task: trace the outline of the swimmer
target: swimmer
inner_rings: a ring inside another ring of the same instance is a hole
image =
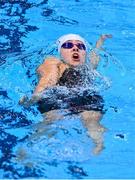
[[[35,102],[39,102],[39,110],[44,114],[46,118],[45,123],[46,125],[52,122],[57,119],[56,114],[57,108],[52,108],[47,112],[45,109],[45,103],[46,102],[42,103],[41,96],[43,92],[47,89],[57,86],[66,86],[70,88],[74,87],[78,87],[83,85],[83,79],[80,74],[76,69],[86,64],[86,60],[89,54],[88,49],[88,44],[86,40],[79,35],[75,34],[68,34],[61,37],[57,40],[58,51],[60,54],[60,59],[53,57],[49,57],[38,67],[37,72],[39,76],[39,81],[37,85],[33,94],[32,98],[28,101],[26,97],[22,98],[19,103],[27,105]],[[88,131],[88,135],[91,137],[95,145],[93,152],[97,155],[103,148],[103,140],[102,136],[105,130],[105,129],[99,122],[103,115],[103,100],[101,96],[95,93],[89,96],[87,92],[84,95],[80,97],[79,102],[77,99],[73,99],[73,102],[70,103],[71,107],[71,110],[77,109],[82,119],[84,124]],[[95,49],[91,50],[90,55],[90,63],[92,70],[96,69],[100,61],[100,56],[95,52],[98,50],[102,50],[102,46],[105,40],[113,36],[106,34],[105,35],[101,35],[97,42],[96,41]],[[94,102],[95,108],[89,105]]]

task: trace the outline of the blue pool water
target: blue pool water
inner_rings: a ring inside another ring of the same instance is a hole
[[[120,179],[135,178],[134,165],[135,167],[135,131],[134,127],[135,121],[135,87],[134,83],[135,79],[135,54],[134,50],[135,38],[135,15],[134,11],[135,5],[135,0],[122,1],[118,0],[94,0],[61,0],[57,1],[49,0],[1,0],[0,3],[0,95],[0,178],[41,178],[94,179],[98,178],[102,179],[107,178]],[[19,99],[26,94],[30,95],[35,87],[37,82],[36,69],[43,61],[44,57],[48,54],[54,54],[51,52],[54,43],[58,37],[67,33],[78,33],[87,39],[92,47],[100,35],[105,33],[112,34],[113,38],[106,41],[104,46],[110,55],[102,54],[102,60],[98,70],[104,75],[108,77],[112,83],[110,88],[102,93],[105,99],[107,111],[103,117],[101,124],[108,129],[104,134],[104,141],[105,149],[98,155],[92,155],[93,141],[87,136],[87,132],[80,119],[76,114],[64,114],[64,121],[57,121],[51,126],[46,135],[43,133],[39,136],[31,136],[36,126],[42,124],[43,118],[36,107],[24,108],[18,104]]]

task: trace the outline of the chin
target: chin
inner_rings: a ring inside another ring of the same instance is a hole
[[[75,66],[81,65],[80,64],[80,62],[74,62],[70,65]]]
[[[74,66],[82,65],[83,63],[80,61],[75,61],[71,64]]]

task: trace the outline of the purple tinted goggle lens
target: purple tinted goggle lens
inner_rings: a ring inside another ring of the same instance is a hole
[[[82,43],[73,44],[72,42],[65,42],[64,45],[63,43],[61,47],[65,49],[69,49],[73,48],[74,44],[75,45],[79,48],[78,49],[82,50],[86,50],[86,48],[84,44]]]

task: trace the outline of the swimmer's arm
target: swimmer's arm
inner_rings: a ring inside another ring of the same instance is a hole
[[[61,61],[55,57],[51,56],[53,57],[49,57],[46,59],[44,61],[37,69],[37,74],[38,74],[40,78],[45,76],[46,74],[46,73],[48,66],[52,66],[50,65],[54,66],[52,65],[57,66]]]
[[[39,77],[39,82],[36,88],[35,87],[34,95],[41,93],[44,89],[51,87],[56,85],[59,79],[62,75],[66,68],[68,68],[68,65],[67,65],[58,59],[54,57],[53,57],[46,59],[42,65],[41,64],[37,70],[37,72],[40,78]]]
[[[49,57],[51,58],[48,58],[38,67],[37,72],[39,76],[39,80],[38,85],[37,85],[31,98],[29,98],[26,96],[22,97],[19,102],[19,104],[24,106],[27,107],[28,107],[34,104],[40,100],[42,95],[42,91],[49,87],[56,85],[58,78],[58,67],[57,67],[60,62],[60,60],[59,60],[54,57]]]
[[[91,63],[93,69],[96,69],[99,63],[100,59],[99,53],[98,55],[96,51],[99,50],[103,50],[102,44],[103,45],[105,40],[109,38],[112,38],[112,35],[110,34],[103,34],[105,35],[101,35],[100,37],[96,43],[96,44],[95,48],[91,51],[90,55],[90,59]]]
[[[58,59],[54,57],[49,57],[51,58],[48,58],[44,61],[42,65],[41,64],[37,70],[37,72],[39,76],[39,81],[37,86],[36,87],[33,95],[35,96],[40,93],[45,89],[53,86],[56,85],[57,82],[59,77],[58,66],[61,61]]]

